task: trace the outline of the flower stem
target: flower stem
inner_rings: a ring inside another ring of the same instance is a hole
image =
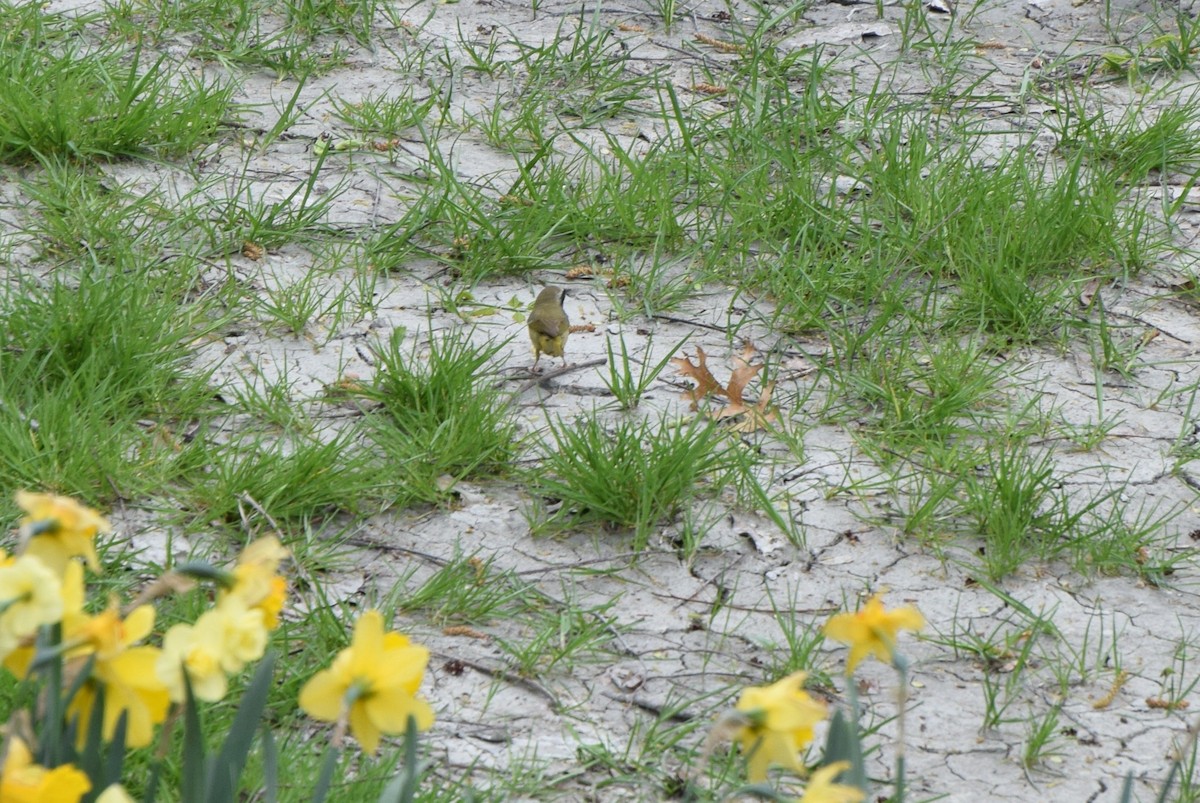
[[[905,729],[907,698],[907,660],[897,653],[893,653],[893,665],[897,671],[899,678],[899,682],[897,690],[897,737],[895,747],[895,758],[896,764],[893,803],[903,803],[906,794],[905,757],[906,738]]]

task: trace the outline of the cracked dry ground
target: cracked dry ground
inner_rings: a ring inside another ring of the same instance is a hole
[[[796,547],[764,516],[714,505],[703,547],[690,562],[678,556],[669,526],[637,557],[625,537],[593,533],[550,539],[530,537],[522,490],[497,484],[463,488],[456,509],[369,521],[354,540],[353,569],[330,579],[344,595],[418,585],[449,561],[473,555],[495,573],[540,589],[550,610],[583,611],[608,623],[568,660],[522,678],[496,642],[533,639],[530,629],[500,617],[483,628],[445,630],[415,614],[398,622],[435,651],[429,693],[440,715],[430,742],[442,772],[521,777],[531,799],[660,800],[665,789],[639,777],[646,766],[684,774],[707,723],[739,688],[779,674],[792,640],[814,630],[836,609],[855,606],[868,591],[886,592],[888,604],[916,603],[930,622],[924,639],[905,642],[912,663],[907,734],[910,799],[1114,801],[1125,774],[1132,772],[1143,800],[1153,797],[1187,731],[1188,710],[1162,701],[1194,702],[1199,605],[1190,534],[1200,531],[1194,466],[1173,470],[1172,448],[1192,433],[1189,389],[1199,380],[1200,315],[1172,293],[1190,266],[1177,261],[1126,285],[1099,289],[1107,308],[1140,333],[1153,333],[1131,378],[1108,375],[1099,383],[1086,353],[1027,347],[1004,355],[1014,374],[1009,391],[1083,427],[1106,415],[1118,423],[1094,450],[1051,436],[1043,442],[1068,493],[1083,499],[1117,486],[1128,509],[1178,513],[1164,528],[1163,554],[1181,557],[1161,586],[1130,577],[1085,577],[1065,566],[1029,564],[994,588],[977,582],[975,540],[961,536],[935,549],[907,540],[892,518],[898,500],[878,481],[887,473],[858,450],[852,431],[814,419],[806,405],[782,406],[804,442],[803,461],[766,438],[764,482],[785,504],[805,543]],[[574,323],[595,325],[595,333],[572,336],[571,359],[582,362],[605,356],[605,339],[620,333],[650,363],[685,336],[712,355],[729,355],[733,330],[781,360],[778,394],[820,400],[828,344],[779,336],[769,329],[770,303],[709,289],[668,317],[618,321],[602,286],[576,283],[568,307]],[[1011,130],[1034,148],[1051,149],[1054,140],[1032,121],[1053,109],[1011,102],[1039,59],[1094,58],[1103,37],[1098,4],[1048,1],[989,4],[952,36],[979,44],[970,63],[996,99],[980,110],[980,126]],[[927,90],[929,64],[897,53],[901,9],[825,4],[812,7],[781,47],[824,46],[846,71],[871,76],[890,63],[913,94]],[[373,321],[295,359],[315,388],[343,373],[369,378],[372,369],[351,346],[390,328],[458,325],[420,289],[397,280]],[[722,4],[699,2],[690,7],[675,31],[621,34],[641,65],[673,71],[677,86],[695,84],[694,61],[725,57],[684,47],[696,34],[722,38]],[[455,27],[505,25],[517,37],[547,36],[576,6],[544,5],[533,23],[524,9],[500,3],[437,7],[421,36],[440,37],[453,49]],[[521,400],[527,428],[536,431],[545,414],[568,417],[592,408],[605,391],[600,375],[582,371],[530,392]],[[870,757],[873,777],[891,777],[895,675],[875,663],[860,670],[862,699],[883,749]],[[482,318],[477,338],[516,337],[499,355],[511,367],[528,360],[521,324]],[[1053,710],[1060,710],[1048,757],[1029,770],[1021,762],[1031,729]],[[468,137],[456,144],[460,170],[482,174],[496,168],[494,153]],[[659,380],[644,404],[689,415],[678,388]],[[499,281],[475,288],[478,301],[503,305],[514,291],[533,297],[524,286]],[[287,347],[251,338],[235,345],[256,364]],[[608,26],[642,19],[636,8],[613,4],[598,11]],[[811,660],[836,678],[844,653],[826,646]],[[1197,219],[1185,204],[1176,234],[1185,248],[1194,243]],[[397,214],[366,180],[360,190],[382,219]],[[660,136],[662,123],[638,121],[643,129],[617,132],[626,139]],[[1132,95],[1117,83],[1096,89],[1116,104]],[[580,622],[564,612],[562,642],[570,640]],[[364,78],[387,65],[369,58],[360,69]],[[1001,721],[985,729],[990,694]],[[1185,192],[1182,178],[1149,192]],[[1129,27],[1152,8],[1128,8]]]
[[[906,538],[895,514],[905,499],[891,472],[861,452],[851,424],[835,425],[819,418],[829,344],[772,332],[770,302],[706,285],[668,317],[619,319],[601,282],[574,283],[568,309],[574,323],[596,328],[571,337],[571,361],[603,358],[609,338],[622,333],[631,351],[653,364],[682,339],[724,359],[746,336],[778,362],[776,400],[803,444],[803,460],[767,436],[749,439],[763,454],[762,482],[804,541],[796,546],[764,515],[711,503],[693,515],[709,524],[699,552],[685,560],[674,545],[679,525],[664,526],[636,556],[622,533],[576,533],[555,539],[531,537],[522,490],[502,483],[460,486],[452,509],[379,515],[358,524],[339,569],[320,576],[333,599],[364,601],[401,585],[411,591],[440,569],[471,555],[492,582],[533,586],[545,611],[561,612],[562,628],[543,654],[585,632],[588,641],[560,663],[544,660],[525,677],[498,644],[530,641],[529,623],[498,616],[486,625],[448,629],[422,613],[401,616],[395,625],[435,651],[426,691],[439,716],[430,736],[434,776],[472,774],[479,784],[518,777],[531,798],[569,800],[654,800],[667,794],[638,767],[685,773],[707,724],[741,687],[777,676],[793,647],[836,610],[855,607],[867,592],[884,592],[889,605],[917,604],[930,624],[922,639],[903,642],[911,664],[907,742],[911,799],[1112,801],[1130,771],[1144,800],[1152,797],[1186,731],[1200,653],[1196,563],[1188,557],[1199,522],[1200,470],[1171,456],[1193,433],[1191,400],[1200,381],[1200,314],[1175,294],[1192,267],[1175,257],[1128,284],[1095,288],[1109,312],[1149,338],[1131,375],[1096,374],[1085,350],[1025,347],[1005,353],[1014,407],[1028,400],[1076,427],[1115,421],[1099,444],[1085,451],[1063,436],[1042,442],[1066,493],[1084,500],[1116,487],[1127,509],[1176,514],[1164,527],[1158,555],[1179,558],[1158,586],[1130,576],[1085,576],[1067,566],[1028,564],[995,586],[979,581],[976,543],[968,534],[933,545]],[[1038,120],[1056,110],[1025,99],[1022,89],[1045,63],[1067,71],[1097,58],[1110,35],[1101,3],[1064,0],[1007,0],[978,6],[958,22],[922,8],[923,24],[965,46],[964,75],[980,77],[979,129],[995,132],[995,149],[1016,143],[1049,152],[1056,142]],[[248,328],[203,349],[200,360],[221,363],[216,379],[233,384],[288,380],[296,400],[314,399],[343,376],[372,377],[368,344],[400,326],[413,333],[463,324],[437,297],[437,268],[432,263],[383,281],[374,318],[302,340]],[[864,84],[885,73],[895,89],[917,96],[930,91],[940,65],[918,52],[900,53],[907,8],[838,2],[811,6],[778,45],[785,50],[824,45],[821,55]],[[729,20],[761,9],[701,0],[682,9],[673,31],[664,33],[644,7],[619,2],[594,9],[603,25],[618,29],[637,66],[687,88],[734,55],[695,46],[696,36],[727,39]],[[299,98],[307,114],[257,162],[264,197],[282,197],[307,177],[312,142],[328,128],[326,90],[353,101],[396,82],[396,50],[355,50],[344,69],[311,81]],[[413,5],[416,40],[462,58],[459,31],[503,30],[512,37],[541,42],[579,11],[577,4],[542,3],[536,15],[518,3]],[[377,167],[366,157],[328,162],[333,178],[349,180],[329,216],[347,229],[401,218],[405,166]],[[527,432],[541,428],[547,414],[568,418],[604,402],[605,386],[598,371],[567,374],[522,396],[520,412]],[[861,698],[882,749],[869,757],[873,777],[891,777],[895,675],[870,662],[859,670]],[[238,280],[256,288],[306,274],[315,256],[287,245],[259,260],[231,258]],[[511,161],[468,130],[443,143],[465,181],[513,170]],[[529,359],[519,322],[480,317],[474,338],[514,338],[496,355],[503,367],[524,367]],[[1058,709],[1050,755],[1030,770],[1020,762],[1032,725]],[[644,407],[691,416],[669,369],[651,388]],[[514,279],[488,281],[472,289],[478,302],[503,308],[514,294],[531,299],[530,285]],[[613,121],[611,135],[630,145],[664,136],[661,117]],[[496,90],[484,77],[461,73],[454,112],[479,108]],[[295,86],[266,76],[245,80],[242,101],[286,100]],[[169,165],[111,166],[120,179],[151,184],[171,178]],[[1200,208],[1184,203],[1176,221],[1178,246],[1193,247]],[[1132,3],[1117,9],[1130,38],[1160,7]],[[814,667],[837,679],[845,652],[826,645],[811,656]],[[1116,107],[1134,101],[1135,91],[1117,81],[1094,88]],[[1145,197],[1191,191],[1185,180],[1165,177]],[[1186,80],[1178,79],[1159,96],[1164,107],[1187,94]],[[1001,721],[984,729],[991,693]],[[841,701],[842,679],[825,688]],[[562,281],[548,270],[537,281]]]

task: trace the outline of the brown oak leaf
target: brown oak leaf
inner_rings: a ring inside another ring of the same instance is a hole
[[[775,384],[773,380],[765,386],[762,394],[757,402],[753,405],[745,408],[745,415],[742,420],[733,425],[731,429],[738,432],[746,433],[764,429],[778,420],[777,410],[769,407],[770,400]]]
[[[671,362],[681,374],[697,382],[697,387],[684,392],[684,396],[691,399],[691,409],[696,411],[698,401],[711,393],[724,396],[728,395],[726,391],[711,373],[706,364],[706,355],[701,347],[696,348],[698,364],[693,364],[688,356],[672,358]]]
[[[751,342],[745,341],[741,354],[733,357],[734,369],[727,387],[727,395],[730,402],[713,417],[720,419],[743,416],[742,420],[730,428],[736,432],[752,432],[764,428],[769,424],[777,420],[776,411],[770,409],[769,405],[775,382],[767,383],[758,401],[751,405],[746,404],[744,397],[747,385],[764,368],[763,364],[752,365],[750,361],[757,351]]]
[[[749,362],[755,352],[753,345],[747,341],[743,347],[742,353],[733,358],[734,368],[725,393],[731,402],[715,416],[719,419],[738,415],[746,411],[744,400],[745,388],[758,372],[763,369],[763,364],[753,365]]]

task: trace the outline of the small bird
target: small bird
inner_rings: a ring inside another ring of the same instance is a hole
[[[553,356],[563,357],[564,367],[566,363],[564,350],[570,329],[569,320],[562,305],[567,293],[566,289],[561,291],[554,287],[546,287],[540,293],[534,303],[528,321],[528,328],[535,355],[535,370],[543,353]]]

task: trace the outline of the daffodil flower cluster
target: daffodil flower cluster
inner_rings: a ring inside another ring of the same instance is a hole
[[[91,781],[82,771],[69,764],[50,769],[35,763],[28,745],[20,738],[14,736],[8,741],[7,750],[0,768],[0,800],[4,803],[73,803],[92,789]],[[114,784],[102,791],[96,798],[96,803],[133,803],[133,799],[120,784]]]
[[[14,652],[24,641],[33,637],[40,626],[58,622],[63,616],[62,581],[39,559],[30,555],[12,557],[0,550],[0,659]]]
[[[815,726],[828,715],[828,707],[810,696],[804,689],[807,673],[796,672],[768,686],[744,688],[735,708],[740,726],[734,734],[747,758],[747,776],[752,783],[761,783],[767,779],[769,766],[781,766],[800,776],[807,774],[800,754],[813,740]],[[844,762],[837,762],[813,772],[799,803],[860,803],[864,798],[863,792],[855,787],[835,782],[835,778],[849,765]]]
[[[806,672],[796,672],[766,687],[749,687],[743,690],[735,709],[744,715],[746,722],[736,734],[748,763],[748,777],[753,783],[766,780],[769,765],[783,766],[799,774],[804,774],[804,767],[800,760],[800,751],[813,740],[815,725],[825,719],[829,710],[826,705],[815,700],[804,691]]]
[[[192,623],[176,624],[167,631],[160,647],[144,643],[154,634],[155,608],[147,602],[124,611],[115,597],[97,614],[86,612],[85,565],[96,573],[101,570],[94,538],[112,529],[102,516],[71,499],[54,495],[19,492],[15,499],[25,515],[20,522],[16,555],[0,550],[0,664],[19,678],[29,677],[37,648],[51,651],[62,663],[63,675],[74,688],[65,712],[81,746],[102,692],[104,701],[101,733],[104,740],[112,740],[118,724],[124,718],[126,747],[149,745],[172,704],[185,700],[185,672],[197,699],[213,701],[225,696],[229,677],[263,656],[271,629],[277,626],[288,588],[278,566],[289,555],[276,538],[267,537],[248,545],[234,569],[219,575],[224,581],[214,606]],[[70,765],[46,768],[33,763],[29,747],[11,732],[5,740],[0,803],[30,800],[77,801],[92,786],[87,776]],[[57,625],[58,643],[38,642],[44,626]],[[107,788],[98,799],[112,801],[128,800],[122,789]]]
[[[164,682],[171,702],[182,702],[186,695],[184,677],[185,671],[196,699],[212,702],[223,698],[227,690],[229,676],[239,673],[246,665],[261,658],[265,651],[270,630],[277,626],[286,595],[286,581],[276,573],[280,563],[288,554],[276,538],[266,537],[249,545],[232,572],[225,576],[226,586],[219,593],[215,607],[201,615],[194,624],[175,624],[165,634],[161,653],[156,663],[157,676]]]
[[[801,777],[807,774],[801,754],[813,740],[815,726],[827,717],[829,706],[812,698],[804,689],[807,673],[797,671],[768,686],[744,688],[732,713],[722,719],[716,731],[730,732],[746,757],[748,779],[755,784],[766,781],[770,766],[781,767]],[[885,662],[897,664],[895,649],[897,635],[902,630],[919,630],[925,625],[924,619],[914,607],[908,607],[887,611],[878,596],[873,596],[859,612],[833,615],[824,628],[825,635],[850,646],[846,670],[849,676],[863,658],[872,655]],[[833,761],[827,756],[827,764],[813,772],[798,803],[859,803],[866,798],[865,790],[854,785],[838,782],[838,778],[852,769],[849,761]]]
[[[37,801],[78,801],[82,795],[91,790],[91,782],[83,772],[72,766],[66,765],[50,769],[34,763],[32,754],[26,743],[18,737],[13,737],[8,740],[6,752],[0,773],[0,801],[7,803],[33,803]]]

